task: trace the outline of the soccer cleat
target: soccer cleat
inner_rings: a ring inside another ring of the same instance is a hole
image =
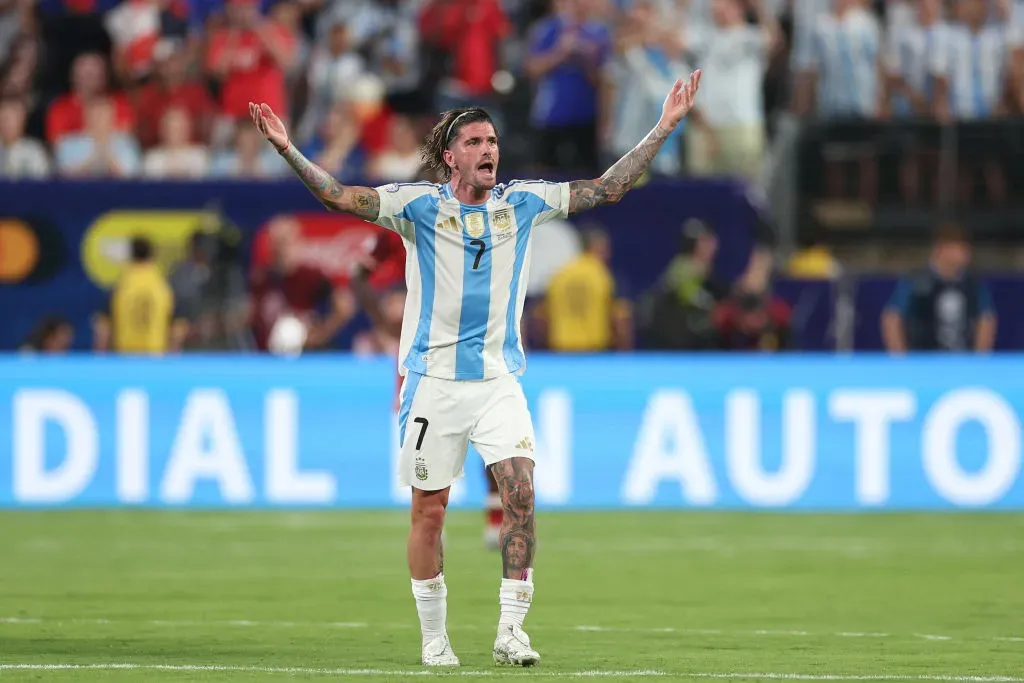
[[[493,655],[495,664],[527,667],[537,664],[540,660],[540,654],[531,648],[529,637],[521,627],[513,624],[500,628],[494,644]]]
[[[445,635],[435,639],[423,646],[422,651],[422,664],[428,666],[436,666],[440,667],[449,666],[455,667],[460,666],[460,662],[451,647],[448,636]]]

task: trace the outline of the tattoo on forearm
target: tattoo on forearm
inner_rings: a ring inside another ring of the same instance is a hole
[[[514,457],[491,465],[491,473],[497,483],[504,510],[504,517],[500,538],[503,572],[505,578],[522,580],[527,569],[533,566],[536,538],[533,484],[532,485],[533,462],[526,458]]]
[[[293,145],[289,145],[281,154],[317,199],[329,209],[351,213],[366,220],[374,220],[378,218],[380,202],[376,190],[369,188],[344,186],[320,167],[307,158]]]
[[[605,172],[599,179],[574,181],[570,183],[570,194],[569,213],[576,213],[590,209],[603,204],[617,202],[649,167],[653,159],[671,132],[658,125],[635,147],[627,153]]]

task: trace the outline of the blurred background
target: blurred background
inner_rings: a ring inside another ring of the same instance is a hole
[[[804,375],[818,382],[824,374],[794,352],[1010,352],[1024,347],[1024,3],[1010,0],[0,0],[0,348],[11,373],[42,366],[25,365],[30,355],[66,352],[158,355],[217,351],[248,355],[219,360],[216,373],[289,372],[259,364],[263,351],[333,358],[347,368],[376,368],[386,421],[404,296],[402,242],[360,219],[325,213],[248,120],[249,100],[267,102],[287,121],[295,144],[344,183],[379,184],[429,178],[421,168],[416,145],[446,107],[484,105],[497,119],[502,148],[501,179],[541,177],[555,181],[597,176],[653,127],[674,78],[705,70],[696,107],[620,204],[549,225],[537,233],[525,316],[525,344],[551,369],[550,382],[576,367],[578,353],[608,353],[616,369],[659,357],[643,392],[682,367],[679,383],[710,353],[786,354],[776,361],[756,361],[746,382],[785,391]],[[902,364],[913,392],[961,368],[967,379],[984,377],[988,366],[930,359],[920,372]],[[71,367],[151,383],[150,367],[94,365],[77,353]],[[875,364],[851,377],[884,382],[896,366]],[[180,365],[182,387],[203,379],[211,366]],[[709,387],[726,392],[746,378],[708,377]],[[772,368],[792,368],[791,378],[765,379]],[[634,426],[644,406],[622,410]]]

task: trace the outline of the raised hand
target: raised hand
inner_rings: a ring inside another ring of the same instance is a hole
[[[664,102],[660,124],[664,129],[671,130],[682,120],[692,107],[701,80],[702,70],[698,69],[691,74],[685,85],[683,79],[678,79]]]
[[[269,105],[249,102],[250,114],[254,123],[263,136],[280,151],[286,150],[290,142],[286,127],[279,117],[274,113]]]

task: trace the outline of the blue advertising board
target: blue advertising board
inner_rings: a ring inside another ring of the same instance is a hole
[[[738,356],[635,355],[576,357],[535,354],[522,381],[535,421],[538,465],[535,485],[539,508],[641,507],[810,510],[1024,509],[1024,480],[1021,475],[1021,412],[1024,408],[1024,357]],[[6,356],[0,362],[0,507],[387,507],[404,505],[409,493],[394,485],[397,440],[393,410],[393,365],[385,360],[362,361],[344,355],[288,359],[236,356],[144,360],[78,357],[58,359]],[[464,477],[453,491],[453,505],[479,505],[486,492],[478,457],[470,451]]]

